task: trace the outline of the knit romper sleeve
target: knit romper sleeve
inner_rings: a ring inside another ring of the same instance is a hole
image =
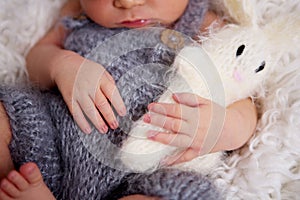
[[[58,185],[60,185],[63,174],[61,167],[62,162],[59,149],[60,140],[59,133],[55,127],[50,115],[50,109],[49,109],[46,101],[44,101],[44,94],[36,89],[31,89],[30,87],[2,86],[0,89],[0,101],[4,106],[9,117],[12,134],[12,140],[9,146],[11,155],[16,169],[17,169],[23,164],[29,162],[35,162],[41,170],[44,179],[48,186],[55,195],[59,194],[59,189]]]

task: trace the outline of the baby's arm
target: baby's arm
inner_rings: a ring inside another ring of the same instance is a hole
[[[74,119],[85,133],[91,132],[90,126],[85,117],[86,115],[99,131],[103,133],[107,132],[108,128],[101,116],[99,110],[109,126],[114,129],[118,127],[117,121],[109,102],[112,103],[118,114],[125,115],[126,111],[123,101],[116,87],[113,79],[107,71],[101,65],[88,60],[73,52],[63,49],[63,41],[67,31],[61,25],[56,25],[32,48],[27,57],[27,67],[30,79],[42,87],[49,88],[55,86],[60,90],[69,109]],[[78,1],[70,1],[62,8],[61,15],[68,15],[73,16],[79,13],[80,9]]]
[[[62,45],[64,38],[66,34],[66,30],[60,25],[54,25],[44,37],[40,39],[36,45],[30,50],[26,58],[27,64],[27,68],[29,75],[29,77],[32,81],[37,83],[41,86],[47,88],[52,87],[56,85],[55,80],[55,76],[54,74],[56,70],[60,71],[60,66],[56,65],[59,63],[70,57],[75,56],[75,53],[67,50],[62,49]],[[77,0],[75,1],[68,1],[62,9],[61,12],[61,16],[72,16],[78,14],[80,8]]]
[[[163,132],[155,132],[149,135],[149,139],[162,143],[186,148],[184,151],[179,153],[180,157],[175,155],[165,160],[164,163],[168,165],[189,161],[198,156],[203,154],[202,149],[203,145],[206,141],[205,137],[210,126],[214,126],[210,121],[213,114],[212,109],[217,109],[214,114],[220,113],[222,118],[222,108],[208,100],[202,98],[196,95],[187,93],[180,93],[173,97],[178,104],[170,104],[154,103],[149,107],[151,115],[147,115],[147,122],[151,123],[157,126],[164,128],[176,134],[172,134]],[[217,132],[213,134],[219,134],[214,146],[211,148],[210,152],[214,152],[226,150],[233,150],[238,148],[245,144],[254,133],[257,121],[256,107],[251,101],[250,99],[245,99],[236,102],[228,106],[224,111],[226,113],[224,121],[219,121],[223,124],[220,134]],[[193,113],[200,114],[200,117],[190,117]],[[188,113],[188,116],[185,117],[183,113]],[[189,127],[186,131],[184,127]],[[163,114],[168,112],[168,115]]]
[[[10,171],[14,169],[13,163],[11,158],[8,146],[11,140],[11,136],[12,138],[9,122],[8,117],[5,110],[3,106],[0,101],[0,150],[0,180],[5,177],[8,173]]]
[[[226,116],[224,125],[221,136],[212,151],[228,150],[232,150],[237,149],[244,145],[254,133],[257,123],[257,119],[258,119],[257,115],[256,106],[249,97],[248,99],[244,99],[236,102],[228,106],[226,110]]]

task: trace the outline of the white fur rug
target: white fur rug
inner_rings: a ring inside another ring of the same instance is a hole
[[[299,52],[296,60],[287,66],[284,61],[278,67],[268,83],[268,91],[265,98],[261,103],[261,108],[262,116],[259,122],[256,134],[246,146],[235,152],[225,166],[217,170],[215,175],[216,183],[226,194],[226,199],[300,199],[300,59]],[[65,0],[11,0],[0,2],[0,83],[6,83],[10,84],[26,80],[25,60],[24,57],[29,49],[47,30],[52,24],[59,9]],[[300,13],[300,2],[297,0],[270,0],[266,1],[252,0],[250,1],[257,1],[260,17],[266,19],[288,12],[296,12]],[[283,4],[286,9],[282,10]],[[218,2],[222,0],[214,0]],[[288,60],[292,58],[285,58]]]

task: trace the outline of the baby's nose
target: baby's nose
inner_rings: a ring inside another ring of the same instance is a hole
[[[118,8],[122,8],[129,9],[133,7],[142,5],[147,1],[145,0],[115,0],[114,2],[114,6]]]

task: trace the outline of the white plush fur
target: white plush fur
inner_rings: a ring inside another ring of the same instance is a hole
[[[300,102],[299,82],[300,78],[300,39],[299,35],[300,29],[300,19],[298,15],[300,8],[300,3],[295,1],[282,1],[278,0],[266,1],[242,1],[241,9],[245,10],[249,17],[249,21],[240,22],[230,4],[237,1],[225,0],[229,7],[229,12],[234,20],[241,24],[246,23],[262,27],[266,27],[271,37],[274,47],[271,51],[272,58],[276,58],[271,74],[266,79],[266,92],[263,98],[258,99],[261,105],[259,111],[261,115],[257,128],[256,133],[246,146],[235,152],[234,155],[227,160],[225,165],[214,171],[214,177],[219,188],[227,192],[227,199],[299,199],[300,189],[300,148],[299,144],[300,112],[299,110]]]
[[[45,1],[33,0],[24,1],[24,0],[12,0],[8,1],[1,1],[0,4],[0,55],[0,83],[13,83],[26,81],[25,57],[31,47],[44,35],[58,15],[59,9],[66,0],[49,0]]]
[[[283,53],[272,73],[266,81],[266,93],[264,98],[259,99],[261,107],[259,110],[261,115],[256,133],[248,144],[239,150],[234,152],[226,164],[214,170],[214,177],[219,188],[225,191],[226,199],[299,199],[300,189],[300,132],[300,80],[299,37],[294,37],[299,35],[299,31],[295,33],[297,26],[288,25],[295,20],[284,18],[282,28],[287,28],[282,37],[289,31],[289,37],[295,38],[295,42],[289,41],[285,46],[275,51]],[[12,83],[25,80],[25,62],[24,57],[30,48],[47,30],[51,25],[58,11],[64,0],[22,0],[0,1],[0,82]],[[294,13],[298,14],[300,10],[300,5],[299,1],[291,0],[271,0],[265,1],[255,0],[251,0],[256,11],[256,17],[258,24],[263,25],[269,23],[276,17],[280,17],[290,13]],[[227,13],[231,13],[226,9],[219,9]],[[238,23],[238,18],[234,20]],[[222,0],[213,0],[217,2]]]

